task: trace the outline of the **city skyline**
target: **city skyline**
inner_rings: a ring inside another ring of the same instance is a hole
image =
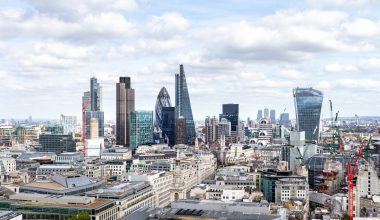
[[[240,0],[234,4],[230,1],[211,2],[200,4],[177,1],[178,5],[161,2],[115,1],[81,4],[81,14],[70,4],[52,4],[39,2],[3,2],[0,6],[0,61],[3,65],[0,75],[0,79],[3,83],[1,118],[26,118],[31,115],[35,118],[59,119],[60,114],[73,114],[80,118],[82,93],[88,90],[88,80],[94,76],[103,87],[103,108],[106,120],[115,120],[115,84],[120,76],[131,76],[136,92],[136,109],[153,110],[157,95],[161,87],[165,86],[170,94],[175,94],[173,74],[178,73],[178,65],[182,63],[185,67],[194,120],[203,120],[205,116],[218,116],[224,103],[238,103],[240,107],[240,118],[256,118],[257,110],[266,107],[276,110],[278,115],[286,108],[292,119],[296,118],[291,90],[296,87],[314,87],[325,94],[322,110],[323,119],[329,117],[328,100],[332,100],[336,111],[340,111],[340,116],[377,116],[380,103],[376,102],[380,87],[378,54],[380,27],[374,4],[380,4],[370,0],[356,1],[343,0],[333,3],[326,1],[285,1],[262,4],[258,1]],[[103,38],[110,39],[109,43],[104,43]],[[95,22],[99,28],[93,28]]]

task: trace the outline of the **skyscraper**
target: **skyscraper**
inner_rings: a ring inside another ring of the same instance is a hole
[[[180,73],[175,75],[175,93],[176,97],[175,98],[176,116],[177,120],[180,116],[184,117],[186,130],[185,128],[185,143],[188,143],[192,138],[193,140],[196,136],[195,127],[191,106],[190,99],[187,86],[183,65],[181,63],[180,68]]]
[[[169,146],[174,146],[175,142],[175,107],[162,107],[161,115],[162,121],[161,130],[162,128],[162,136]]]
[[[90,91],[87,91],[86,93],[85,91],[82,97],[82,107],[84,110],[85,111],[91,111],[91,95]]]
[[[285,127],[290,127],[289,113],[281,113],[280,116],[280,125],[284,126]]]
[[[158,131],[162,130],[162,111],[163,107],[171,107],[170,95],[169,94],[165,87],[162,87],[157,97],[155,108],[155,121],[154,126],[157,132]]]
[[[175,125],[176,130],[175,135],[175,144],[185,144],[186,142],[186,119],[182,116],[178,116],[180,117],[176,118]]]
[[[323,93],[319,91],[312,88],[294,88],[293,91],[294,100],[297,126],[297,131],[305,131],[305,139],[310,142],[311,141],[317,141],[319,138],[319,128],[320,122],[321,110],[323,99]]]
[[[274,109],[271,109],[270,112],[270,116],[271,122],[272,124],[276,124],[276,114]]]
[[[210,118],[208,115],[205,120],[205,128],[206,132],[205,137],[205,143],[209,145],[211,145],[217,142],[218,136],[218,129],[219,121],[216,117]]]
[[[101,111],[102,109],[102,88],[97,81],[97,78],[93,77],[92,77],[90,81],[90,87],[91,105],[91,111]]]
[[[104,137],[104,112],[102,111],[88,111],[85,116],[86,116],[85,120],[86,130],[86,139],[90,139],[91,135],[91,120],[93,119],[97,119],[98,123],[98,137]]]
[[[120,77],[119,81],[116,85],[116,143],[119,145],[130,146],[130,113],[135,110],[135,91],[131,87],[131,81],[130,77]]]
[[[153,112],[151,111],[131,111],[130,114],[130,146],[132,150],[134,150],[140,145],[149,144],[153,143]]]
[[[257,121],[261,120],[263,117],[263,111],[262,110],[258,110],[257,117]]]
[[[64,132],[62,133],[66,134],[71,133],[75,133],[77,129],[77,117],[74,115],[65,115],[61,114],[60,119],[60,124],[63,126]]]
[[[264,110],[264,118],[269,118],[269,110],[270,109],[266,108]]]
[[[231,122],[231,130],[232,132],[236,132],[238,131],[239,117],[239,104],[223,104],[222,109],[223,113],[218,116],[221,118],[219,119],[224,118]]]

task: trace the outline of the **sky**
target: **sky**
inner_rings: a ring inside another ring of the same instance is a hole
[[[95,76],[103,87],[103,104],[106,120],[115,120],[115,87],[119,76],[130,76],[136,95],[136,110],[154,110],[157,95],[163,85],[167,88],[174,104],[174,74],[179,72],[179,64],[184,64],[194,118],[201,121],[207,116],[218,116],[221,112],[223,103],[240,103],[240,118],[256,118],[257,110],[267,107],[281,113],[285,111],[294,117],[294,103],[291,90],[296,87],[313,87],[324,92],[323,116],[330,116],[328,100],[333,100],[334,111],[340,111],[340,116],[380,116],[380,15],[378,11],[380,1],[372,0],[265,0],[108,0],[64,0],[59,1],[43,0],[13,0],[0,2],[0,118],[27,118],[30,114],[34,118],[58,119],[60,114],[70,114],[81,115],[81,98],[84,92],[89,90],[91,77]]]

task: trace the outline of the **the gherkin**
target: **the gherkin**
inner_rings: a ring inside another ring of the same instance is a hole
[[[157,97],[157,99],[155,107],[155,123],[154,123],[156,132],[157,131],[162,131],[162,108],[165,107],[171,107],[170,95],[169,94],[165,87],[162,87]]]

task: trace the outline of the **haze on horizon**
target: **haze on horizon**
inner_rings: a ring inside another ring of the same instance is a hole
[[[59,118],[60,113],[81,115],[81,98],[84,92],[89,90],[91,76],[95,76],[103,87],[103,104],[106,120],[115,119],[115,86],[119,76],[130,76],[136,93],[136,109],[154,110],[157,95],[162,86],[166,86],[174,104],[174,74],[179,72],[179,64],[184,64],[194,117],[197,121],[221,113],[223,103],[240,103],[240,118],[256,118],[257,110],[265,108],[276,109],[277,117],[285,109],[294,118],[294,104],[291,90],[295,87],[313,87],[324,92],[323,117],[329,117],[328,99],[333,100],[335,112],[339,110],[341,116],[379,116],[380,102],[379,94],[380,90],[380,15],[377,11],[380,2],[373,0],[308,0],[276,1],[242,0],[180,1],[126,0],[68,1],[17,0],[0,2],[0,79],[2,88],[0,95],[0,118],[27,118],[30,114],[35,118]]]

